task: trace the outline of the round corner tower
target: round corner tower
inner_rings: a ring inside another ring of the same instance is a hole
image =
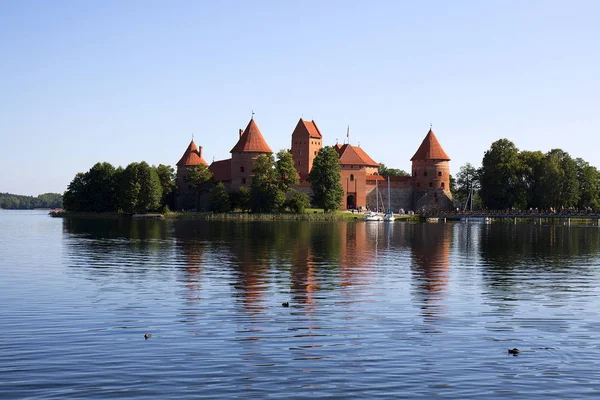
[[[202,157],[202,146],[198,147],[192,140],[181,158],[177,163],[176,182],[180,191],[185,192],[192,188],[189,181],[189,177],[192,169],[200,164],[208,166],[206,162]]]
[[[441,191],[451,198],[450,189],[450,159],[435,136],[434,132],[430,129],[417,151],[411,159],[412,165],[412,174],[413,188],[416,190],[424,190],[428,191],[433,190]]]

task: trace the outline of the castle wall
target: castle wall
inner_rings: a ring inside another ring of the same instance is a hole
[[[231,164],[231,184],[230,188],[233,190],[237,189],[241,186],[245,186],[250,187],[252,183],[254,164],[259,155],[265,153],[247,152],[238,152],[232,153]]]
[[[415,189],[413,198],[414,198],[415,211],[426,211],[449,210],[453,209],[452,196],[441,189],[435,190],[419,190]]]
[[[413,187],[406,187],[398,188],[390,187],[391,209],[393,213],[398,213],[401,208],[406,212],[416,209],[413,206]],[[379,210],[382,212],[386,211],[388,207],[387,185],[379,185],[379,201],[376,203],[376,191],[374,186],[366,189],[367,196],[367,208],[371,210],[375,210],[378,203]],[[381,205],[383,200],[383,206]]]
[[[210,192],[205,192],[201,193],[196,190],[179,193],[177,194],[175,200],[175,210],[184,210],[188,211],[192,210],[201,211],[208,210],[210,206]]]
[[[309,198],[312,204],[313,196],[314,196],[311,185],[308,181],[303,181],[298,185],[294,186],[294,189],[298,191],[299,192],[305,193]]]
[[[176,173],[176,184],[180,192],[186,192],[192,190],[192,187],[189,181],[190,169],[194,167],[184,166],[178,166]]]

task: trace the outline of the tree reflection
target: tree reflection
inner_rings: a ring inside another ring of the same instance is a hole
[[[483,278],[487,285],[496,290],[512,293],[516,287],[526,285],[531,288],[545,288],[558,289],[570,284],[563,281],[576,276],[589,275],[592,271],[580,262],[597,254],[599,249],[599,233],[597,228],[559,226],[555,225],[545,226],[529,224],[498,224],[489,224],[481,233],[479,253],[483,264],[482,269]],[[545,277],[550,274],[554,277],[550,283]]]

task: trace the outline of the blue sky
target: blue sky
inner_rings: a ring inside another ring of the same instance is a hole
[[[256,121],[273,151],[289,147],[291,133],[300,116],[317,121],[327,144],[343,141],[349,124],[351,144],[359,144],[378,162],[410,171],[410,160],[431,124],[451,160],[452,173],[467,162],[477,165],[493,141],[507,137],[523,150],[562,149],[599,167],[600,85],[600,2],[594,1],[362,1],[52,1],[0,1],[0,192],[35,195],[46,192],[63,192],[76,173],[87,171],[97,160],[125,166],[134,161],[175,165],[193,136],[207,161],[228,158],[239,128],[245,127],[254,109]]]

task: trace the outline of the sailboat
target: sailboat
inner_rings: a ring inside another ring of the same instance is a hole
[[[386,214],[384,215],[383,220],[387,222],[391,222],[395,221],[395,218],[392,212],[391,205],[391,201],[390,182],[390,178],[388,175],[387,179],[388,187],[388,208]]]
[[[368,222],[378,222],[383,221],[383,220],[382,216],[373,211],[369,212],[365,217],[364,220]],[[377,181],[376,179],[376,198],[375,207],[377,208],[378,199],[379,195]]]

